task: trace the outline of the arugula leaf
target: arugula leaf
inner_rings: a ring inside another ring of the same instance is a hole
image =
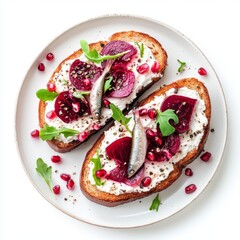
[[[130,132],[132,135],[132,133],[127,124],[128,124],[131,119],[131,116],[130,118],[126,118],[122,112],[117,106],[112,103],[111,102],[110,107],[111,108],[113,115],[112,113],[112,118],[117,121],[121,123],[123,125],[124,125],[128,132]]]
[[[90,94],[90,91],[76,91],[78,92],[74,92],[73,95],[74,97],[82,99],[83,97],[84,99],[84,95],[86,95]]]
[[[55,92],[51,92],[46,89],[41,89],[36,92],[36,96],[41,100],[46,101],[53,101],[59,94]]]
[[[85,56],[89,61],[97,63],[100,63],[105,60],[115,59],[129,52],[131,50],[124,51],[124,52],[113,55],[103,55],[103,56],[98,53],[96,49],[93,49],[91,52],[88,44],[85,40],[81,40],[80,43],[83,53],[84,51]]]
[[[159,124],[159,127],[163,136],[168,136],[172,134],[175,130],[175,129],[169,122],[170,118],[171,119],[177,124],[179,121],[178,116],[175,114],[173,109],[167,109],[166,111],[162,112],[158,110],[157,109],[157,114],[156,123]]]
[[[100,170],[102,168],[100,160],[99,152],[97,150],[97,156],[98,157],[89,159],[94,163],[94,167],[92,171],[92,175],[97,186],[100,186],[104,184],[105,183],[101,181],[101,179],[96,176],[96,171]]]
[[[113,77],[111,76],[105,81],[104,88],[104,93],[111,88],[111,83],[113,79]]]
[[[158,212],[159,207],[161,203],[160,199],[159,198],[159,194],[157,194],[155,198],[154,198],[150,207],[149,210],[152,210],[150,211],[154,210]]]
[[[63,133],[64,137],[75,136],[73,135],[79,134],[79,131],[67,128],[62,128],[56,129],[55,127],[51,126],[49,126],[45,125],[45,128],[40,129],[40,133],[39,135],[42,140],[51,140],[56,137]]]
[[[180,64],[179,69],[178,67],[178,72],[180,72],[180,73],[184,71],[186,66],[186,62],[183,62],[179,60],[177,60]]]
[[[144,45],[142,42],[141,45],[137,42],[134,43],[138,46],[140,53],[140,57],[142,58],[144,54]]]
[[[48,186],[51,191],[52,191],[51,185],[51,181],[52,167],[47,165],[42,159],[43,158],[38,158],[36,162],[37,168],[36,166],[36,171],[43,177]]]

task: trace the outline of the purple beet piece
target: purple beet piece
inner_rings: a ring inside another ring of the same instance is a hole
[[[135,81],[135,77],[134,73],[122,65],[116,65],[112,67],[110,74],[113,78],[112,83],[111,81],[111,86],[110,90],[106,93],[108,95],[106,96],[118,98],[126,97],[130,95],[133,89]]]
[[[117,61],[120,60],[124,61],[128,61],[137,53],[137,49],[132,45],[127,42],[119,40],[115,40],[110,42],[104,46],[101,52],[101,55],[113,55],[129,50],[131,51],[122,56],[117,59]],[[102,64],[103,68],[105,66],[105,62],[103,62]]]
[[[90,114],[90,110],[89,105],[86,99],[84,98],[82,99],[73,97],[69,92],[70,91],[63,91],[65,92],[61,92],[56,99],[55,104],[55,111],[57,115],[63,122],[68,123],[72,122],[72,121],[76,120],[81,116]]]
[[[164,111],[168,109],[173,109],[177,115],[179,119],[179,123],[178,124],[174,124],[172,121],[171,123],[175,128],[178,133],[183,133],[189,130],[190,126],[189,126],[192,115],[195,105],[197,101],[198,100],[187,97],[179,95],[171,95],[165,99],[161,106],[161,111]]]
[[[69,77],[70,80],[73,85],[79,90],[87,91],[91,90],[93,84],[100,76],[102,72],[102,68],[100,67],[98,67],[94,64],[87,63],[77,59],[72,64],[70,68]]]

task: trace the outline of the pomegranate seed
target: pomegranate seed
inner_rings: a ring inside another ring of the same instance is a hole
[[[188,176],[192,176],[193,174],[193,172],[191,168],[186,168],[185,171],[185,175]]]
[[[160,66],[158,62],[156,61],[155,60],[151,68],[152,73],[156,73],[160,70]]]
[[[106,100],[108,99],[103,99],[103,104],[106,108],[110,108],[110,101]]]
[[[85,79],[84,78],[83,83],[86,88],[89,88],[91,85],[91,81],[89,79]]]
[[[38,138],[39,136],[39,130],[36,129],[31,132],[31,136],[34,138]]]
[[[48,91],[53,92],[57,91],[56,90],[56,85],[53,83],[49,82],[48,84],[47,82],[47,87]]]
[[[141,182],[141,186],[144,187],[148,187],[151,183],[152,179],[148,176],[146,177],[144,177]]]
[[[51,157],[51,161],[55,163],[59,163],[61,161],[61,157],[59,155],[55,155]]]
[[[154,161],[155,160],[155,156],[153,152],[148,152],[147,155],[147,159],[151,161]]]
[[[211,153],[210,152],[206,152],[202,154],[200,158],[202,159],[200,160],[203,160],[205,162],[209,161],[211,157]]]
[[[139,110],[139,116],[144,116],[148,114],[148,110],[145,108],[143,108]]]
[[[155,139],[155,143],[156,141],[157,145],[161,146],[163,141],[162,140],[162,139],[156,136]]]
[[[67,185],[66,185],[69,190],[72,190],[74,187],[75,182],[71,179],[67,182]]]
[[[45,69],[45,65],[43,63],[39,63],[38,68],[39,71],[44,71]]]
[[[146,129],[148,130],[146,131],[147,137],[154,138],[157,136],[157,133],[150,129]]]
[[[72,108],[74,112],[78,113],[80,111],[80,107],[81,107],[79,102],[74,102],[76,103],[72,103]]]
[[[70,174],[62,173],[60,176],[63,181],[64,179],[64,181],[68,182],[71,178]]]
[[[156,109],[152,108],[148,110],[148,115],[150,119],[155,119],[157,114],[157,113]]]
[[[54,110],[50,110],[52,111],[49,111],[46,115],[47,118],[51,120],[55,118],[57,116]]]
[[[138,66],[137,69],[138,73],[143,74],[149,71],[149,65],[146,63],[143,64]]]
[[[95,123],[92,125],[92,129],[97,130],[98,130],[102,127],[100,126],[102,125]]]
[[[81,142],[83,142],[88,136],[87,132],[85,131],[81,133],[78,135],[78,140]]]
[[[60,185],[55,185],[52,189],[54,193],[54,194],[58,195],[60,192]]]
[[[104,177],[107,173],[105,169],[99,169],[101,170],[97,170],[95,174],[96,176],[96,177],[100,178]]]
[[[195,184],[191,184],[186,187],[185,188],[185,193],[187,194],[194,193],[192,192],[196,191],[197,188]]]
[[[49,53],[46,55],[46,59],[49,61],[51,61],[55,58],[54,57],[53,53]]]
[[[207,71],[203,68],[201,66],[198,70],[198,73],[203,76],[207,75]]]

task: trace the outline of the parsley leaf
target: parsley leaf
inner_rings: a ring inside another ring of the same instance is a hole
[[[150,207],[149,210],[152,210],[150,211],[154,210],[158,212],[159,207],[161,203],[160,199],[159,198],[159,194],[157,194],[155,198],[154,198]]]
[[[186,66],[186,62],[183,62],[179,60],[177,60],[180,64],[179,69],[178,67],[178,72],[180,72],[180,73],[184,71]]]
[[[113,55],[101,55],[96,51],[98,50],[94,49],[91,51],[88,44],[85,40],[81,40],[80,43],[82,50],[83,51],[85,56],[89,61],[97,63],[100,63],[105,60],[115,59],[129,52],[131,50],[124,51],[124,52]]]
[[[36,171],[43,177],[48,186],[51,191],[52,191],[51,185],[51,181],[52,167],[47,165],[41,158],[38,158],[36,162],[37,168],[36,166]]]
[[[60,135],[61,134],[63,134],[66,138],[70,136],[75,136],[73,135],[79,134],[79,131],[67,128],[62,128],[56,129],[55,127],[51,126],[45,125],[45,127],[41,129],[40,128],[40,133],[39,135],[42,140],[51,140],[56,137]]]
[[[110,107],[111,108],[113,115],[112,113],[112,118],[117,121],[121,123],[123,125],[124,125],[128,132],[130,132],[132,134],[127,124],[128,124],[131,119],[131,116],[130,118],[126,118],[122,112],[117,106],[112,103],[111,102]]]
[[[140,53],[140,57],[143,58],[144,52],[144,45],[142,42],[141,45],[137,42],[134,43],[138,46]]]
[[[105,81],[104,88],[104,93],[111,88],[111,83],[113,79],[113,77],[111,76]]]
[[[102,168],[100,158],[98,150],[97,152],[97,156],[98,157],[89,159],[94,163],[94,167],[92,171],[92,175],[97,186],[100,186],[104,184],[105,183],[101,181],[101,179],[96,176],[96,171],[100,170]]]
[[[178,116],[175,114],[173,109],[167,109],[166,111],[162,112],[158,110],[157,109],[157,114],[156,123],[159,124],[159,127],[163,136],[168,136],[172,134],[175,130],[175,129],[169,122],[170,118],[171,119],[177,124],[179,121]]]
[[[36,95],[40,100],[45,101],[53,101],[59,94],[55,92],[51,92],[46,89],[39,89],[36,93]]]

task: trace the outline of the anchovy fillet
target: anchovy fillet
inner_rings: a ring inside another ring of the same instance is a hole
[[[132,143],[130,157],[127,173],[128,178],[132,177],[141,167],[144,163],[146,155],[147,147],[147,139],[145,130],[140,120],[139,116],[134,115],[135,124],[133,129],[132,136]]]
[[[105,78],[108,73],[109,72],[114,61],[115,60],[108,60],[106,65],[101,75],[95,82],[90,93],[90,105],[92,114],[94,118],[100,119],[101,114],[102,100],[104,89]]]

